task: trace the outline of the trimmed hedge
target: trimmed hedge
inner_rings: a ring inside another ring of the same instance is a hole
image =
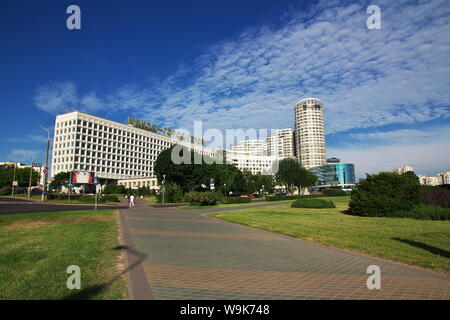
[[[348,195],[347,192],[346,192],[341,189],[327,189],[322,191],[325,196],[330,197],[344,196]]]
[[[331,201],[320,199],[311,198],[307,199],[299,199],[295,201],[291,204],[291,207],[296,208],[336,208],[335,204]]]
[[[90,204],[94,204],[95,202],[95,195],[87,195],[71,194],[70,196],[70,200],[77,200],[82,203]],[[112,202],[119,202],[118,196],[116,195],[109,195],[99,194],[97,198],[97,202],[99,203]],[[67,194],[59,194],[51,193],[47,195],[47,199],[50,200],[69,200],[69,195]]]
[[[188,202],[192,205],[196,205],[205,206],[215,205],[219,202],[219,198],[218,195],[212,192],[188,192],[184,197],[184,202]]]
[[[409,210],[397,211],[386,216],[389,217],[406,218],[410,218],[422,220],[450,220],[450,209],[433,206],[421,204],[421,205],[416,206]]]
[[[250,203],[252,200],[252,198],[248,197],[221,197],[223,198],[219,201],[223,204],[244,203]]]
[[[306,196],[298,195],[292,195],[288,196],[266,196],[266,201],[281,201],[292,200],[304,198]]]

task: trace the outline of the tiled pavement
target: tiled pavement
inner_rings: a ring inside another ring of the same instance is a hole
[[[131,281],[132,287],[139,287],[146,278],[151,290],[151,296],[155,299],[450,299],[450,277],[425,270],[320,245],[218,220],[201,215],[206,211],[148,207],[122,211],[124,232],[128,233],[135,248],[146,255],[140,266],[141,277]],[[365,271],[369,265],[378,265],[381,269],[381,290],[369,290],[365,284],[369,276]]]

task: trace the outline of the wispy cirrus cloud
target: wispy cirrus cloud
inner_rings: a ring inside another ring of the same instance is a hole
[[[450,39],[449,8],[447,0],[423,1],[376,1],[382,11],[382,30],[370,30],[366,28],[367,6],[372,3],[361,1],[352,4],[339,0],[319,2],[309,13],[294,13],[282,27],[269,26],[245,30],[239,37],[218,43],[211,47],[190,66],[183,66],[174,74],[148,87],[130,84],[100,95],[93,92],[80,96],[72,82],[41,87],[35,97],[35,104],[43,110],[54,113],[67,111],[75,106],[85,111],[108,110],[126,110],[148,120],[156,120],[168,127],[191,127],[194,119],[204,120],[205,127],[226,128],[238,127],[273,128],[293,126],[293,106],[300,99],[309,96],[319,96],[326,104],[326,133],[335,133],[357,128],[374,128],[391,124],[410,124],[448,117],[450,113]]]

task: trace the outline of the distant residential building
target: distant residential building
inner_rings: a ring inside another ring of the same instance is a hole
[[[450,171],[447,171],[445,172],[440,173],[437,175],[438,185],[446,184],[450,184]]]
[[[314,167],[308,170],[317,175],[318,181],[315,187],[322,187],[320,188],[331,187],[340,187],[344,189],[350,189],[354,187],[356,183],[355,172],[354,164],[344,164],[339,163],[335,164],[330,164]]]
[[[27,165],[23,163],[11,161],[3,161],[5,162],[0,162],[0,167],[1,165],[14,166],[15,164],[16,168],[30,168],[31,166],[32,165]],[[40,172],[40,167],[34,166],[33,165],[33,170],[37,172]]]
[[[402,166],[401,166],[393,170],[395,172],[399,174],[402,174],[407,172],[411,172],[413,171],[413,167],[406,165]]]
[[[295,157],[294,140],[294,132],[290,127],[285,129],[281,129],[277,130],[270,136],[266,137],[267,148],[267,152],[269,156],[281,157],[282,158],[291,157]]]
[[[229,148],[233,151],[242,152],[248,152],[253,155],[258,156],[262,156],[266,154],[267,152],[267,145],[265,141],[263,140],[255,139],[253,140],[243,140],[239,142],[235,145],[233,145]]]
[[[432,176],[418,175],[419,181],[421,185],[435,186],[439,184],[439,180],[438,177],[434,176]]]
[[[265,174],[274,174],[273,170],[275,165],[276,167],[276,162],[280,160],[280,158],[274,156],[260,155],[256,155],[251,152],[240,151],[226,150],[226,159],[228,163],[231,163],[241,170],[248,170],[254,174],[258,173]]]
[[[320,99],[314,98],[307,98],[299,101],[295,106],[295,133],[296,155],[300,164],[307,169],[318,166],[322,166],[326,163],[324,123],[324,118],[323,103]]]

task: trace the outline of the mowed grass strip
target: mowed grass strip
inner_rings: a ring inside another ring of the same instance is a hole
[[[336,204],[336,208],[328,209],[318,209],[292,208],[288,205],[244,209],[235,211],[213,213],[209,215],[227,221],[244,225],[293,237],[353,251],[426,268],[450,274],[450,221],[440,221],[420,220],[405,218],[360,217],[347,215],[341,212],[347,208],[349,197],[331,197],[322,199],[331,200]]]
[[[111,210],[90,211],[79,211],[5,215],[0,217],[0,299],[125,299],[127,290],[121,272],[124,268],[120,257],[119,242],[119,232],[117,222],[117,211]],[[78,265],[81,270],[81,290],[69,290],[66,285],[67,280],[70,275],[66,271],[69,265]]]

